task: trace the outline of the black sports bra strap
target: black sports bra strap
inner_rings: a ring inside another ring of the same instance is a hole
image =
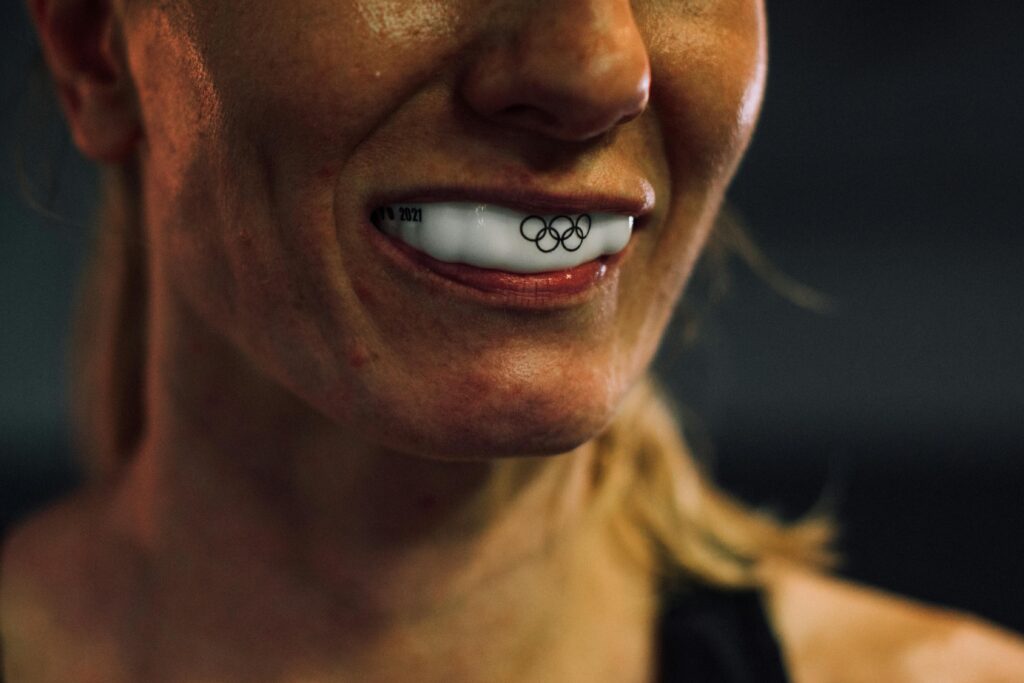
[[[760,593],[753,590],[723,590],[695,584],[689,584],[682,588],[666,592],[663,601],[658,637],[660,682],[668,683],[788,683],[780,646],[767,620]]]

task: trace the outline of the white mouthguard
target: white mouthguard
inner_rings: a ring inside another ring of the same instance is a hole
[[[434,203],[391,205],[375,210],[371,218],[375,226],[383,232],[441,261],[517,273],[538,273],[571,268],[603,256],[620,252],[629,243],[634,217],[607,213],[534,215],[494,205],[459,202]]]

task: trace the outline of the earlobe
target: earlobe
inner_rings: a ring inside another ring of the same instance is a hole
[[[51,73],[75,142],[83,154],[97,161],[113,163],[125,162],[134,151],[141,129],[135,97],[113,0],[28,0],[29,10],[38,32],[44,56]]]

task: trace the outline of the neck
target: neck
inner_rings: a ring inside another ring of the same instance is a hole
[[[600,520],[592,518],[588,505],[595,453],[590,444],[560,456],[461,462],[427,459],[389,451],[359,440],[256,370],[246,359],[181,305],[155,295],[147,379],[147,429],[144,443],[122,488],[118,510],[157,568],[189,566],[189,579],[173,588],[185,595],[199,591],[226,614],[294,627],[297,621],[324,622],[305,625],[331,634],[324,645],[337,651],[337,642],[360,643],[361,660],[378,650],[385,661],[412,663],[423,674],[436,664],[439,678],[488,679],[485,668],[499,661],[533,661],[566,633],[596,635],[575,621],[610,624],[608,602],[594,602],[593,593],[623,596],[623,613],[642,622],[649,618],[649,582],[637,569],[620,562]],[[393,643],[412,623],[429,643],[430,661],[407,660]],[[650,634],[637,627],[638,639],[626,648],[635,654]],[[277,608],[247,604],[253,595],[266,595]],[[309,600],[325,608],[310,611]],[[453,662],[469,669],[452,672]],[[247,590],[237,590],[242,576]]]

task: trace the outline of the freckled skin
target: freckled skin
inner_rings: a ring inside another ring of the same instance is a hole
[[[142,132],[118,139],[106,114],[93,125],[72,111],[69,120],[82,149],[106,160],[128,145],[139,174],[147,274],[145,434],[115,487],[85,493],[22,535],[10,595],[38,596],[46,604],[5,602],[3,622],[21,624],[20,613],[51,615],[3,655],[71,681],[88,665],[100,681],[283,681],[643,680],[652,660],[653,577],[623,558],[605,525],[586,523],[594,463],[589,442],[604,428],[649,362],[751,132],[765,69],[762,7],[759,1],[683,2],[608,0],[349,0],[121,0],[115,3],[132,105],[116,113]],[[410,189],[481,185],[521,192],[617,195],[655,204],[623,258],[581,304],[536,310],[497,307],[446,294],[382,256],[367,220],[376,196]],[[91,88],[76,93],[102,114],[105,106]],[[81,0],[80,8],[101,14],[108,5]],[[37,1],[57,11],[72,0]],[[118,671],[136,661],[145,673]]]
[[[93,487],[20,527],[4,546],[0,623],[5,679],[11,681],[294,683],[310,681],[652,681],[657,600],[654,576],[624,557],[604,519],[589,523],[595,450],[587,446],[647,364],[704,240],[758,113],[764,78],[763,8],[760,0],[199,0],[29,0],[76,144],[92,159],[136,166],[143,191],[147,281],[145,436],[112,486]],[[365,221],[375,194],[416,187],[477,183],[522,190],[657,197],[623,264],[580,305],[542,311],[504,310],[445,295],[380,257]],[[925,676],[950,671],[947,648],[951,620],[790,569],[765,569],[766,591],[796,679],[835,681],[866,662],[864,680],[904,680],[910,662]],[[968,680],[1023,680],[1019,642],[969,628],[954,653]],[[889,658],[878,658],[878,624],[896,624],[900,634]],[[562,452],[559,458],[500,458]]]
[[[125,37],[149,138],[143,162],[152,170],[146,196],[155,260],[200,317],[235,343],[264,371],[323,413],[394,450],[451,458],[562,452],[592,438],[606,423],[622,395],[644,370],[703,241],[752,126],[763,75],[762,9],[759,2],[732,0],[713,3],[521,3],[469,0],[429,3],[350,2],[226,3],[192,0],[166,8],[158,2],[130,6]],[[653,188],[657,207],[620,272],[586,305],[556,313],[514,314],[438,295],[384,262],[361,234],[370,195],[399,188],[480,183],[561,191],[636,195]],[[649,63],[650,102],[643,88]],[[556,47],[575,35],[571,50]]]

